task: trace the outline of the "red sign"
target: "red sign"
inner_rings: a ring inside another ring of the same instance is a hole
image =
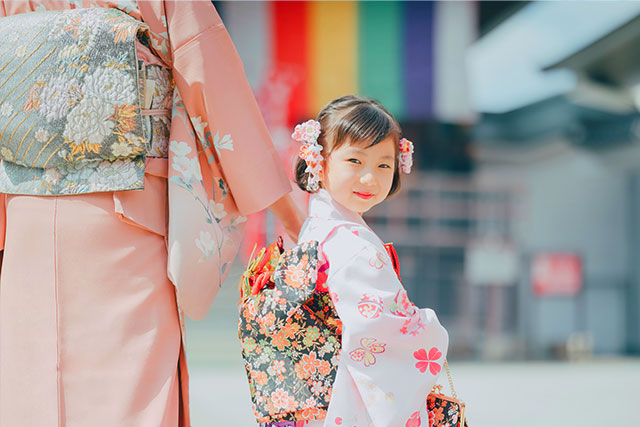
[[[582,284],[582,262],[579,255],[571,253],[547,253],[535,255],[532,260],[531,271],[531,277],[533,290],[536,295],[541,296],[575,296],[579,291]]]

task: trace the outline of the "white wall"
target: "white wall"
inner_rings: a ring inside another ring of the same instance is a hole
[[[514,222],[513,236],[524,255],[542,251],[574,251],[582,254],[584,266],[584,284],[586,290],[582,298],[537,298],[531,293],[528,277],[523,277],[520,284],[521,296],[521,331],[535,349],[540,350],[562,342],[583,323],[594,336],[596,353],[616,353],[623,350],[625,335],[625,315],[624,286],[629,277],[629,223],[628,178],[626,173],[604,162],[593,152],[570,149],[553,157],[524,164],[480,167],[479,175],[508,180],[521,188],[523,202],[521,212]]]

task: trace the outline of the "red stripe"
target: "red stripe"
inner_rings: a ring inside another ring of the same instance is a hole
[[[276,1],[272,3],[273,9],[273,39],[274,71],[292,85],[292,90],[288,106],[288,125],[290,126],[309,118],[309,92],[308,88],[309,74],[309,62],[308,57],[309,53],[308,32],[308,6],[306,1]]]

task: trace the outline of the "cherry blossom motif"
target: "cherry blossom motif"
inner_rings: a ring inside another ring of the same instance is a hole
[[[335,304],[339,302],[339,297],[337,293],[332,291],[329,294],[331,298],[334,303]]]
[[[305,160],[307,167],[304,172],[309,174],[306,187],[309,191],[314,192],[318,190],[319,186],[319,177],[322,170],[322,162],[325,158],[321,155],[322,147],[317,141],[321,131],[320,123],[314,120],[310,120],[296,126],[292,138],[302,143],[298,155],[301,159]]]
[[[275,360],[272,365],[273,372],[277,375],[277,374],[281,374],[285,372],[286,370],[284,363],[284,361],[280,360]]]
[[[402,172],[406,174],[410,173],[412,165],[412,157],[414,149],[413,143],[405,138],[402,138],[399,142],[400,152],[399,165]]]
[[[373,295],[363,294],[362,298],[358,304],[358,310],[362,316],[368,319],[374,319],[379,317],[382,311],[383,307],[383,302],[382,297]]]
[[[320,393],[324,391],[324,388],[321,381],[314,381],[310,390],[313,394],[319,395]]]
[[[419,313],[416,313],[413,317],[409,317],[404,323],[400,329],[400,332],[404,335],[410,335],[415,337],[417,335],[427,326],[422,320]]]
[[[287,407],[289,400],[289,396],[287,392],[280,388],[279,387],[276,391],[271,394],[271,399],[274,406],[274,407],[279,408],[283,408],[283,409]]]
[[[427,355],[426,349],[421,349],[415,352],[414,353],[414,357],[419,360],[415,365],[416,368],[420,370],[421,373],[424,373],[428,368],[432,375],[436,375],[440,372],[441,368],[440,364],[435,362],[442,357],[442,353],[435,347],[432,347]]]
[[[364,366],[367,367],[374,365],[376,361],[375,353],[381,353],[385,352],[386,344],[380,343],[375,343],[376,339],[374,338],[361,338],[360,343],[361,347],[354,350],[349,353],[351,359],[357,362],[364,361]]]
[[[309,120],[296,126],[292,135],[292,138],[297,141],[304,142],[311,144],[315,143],[321,132],[321,127],[320,123],[314,120]]]
[[[387,261],[382,253],[378,252],[376,252],[376,254],[372,256],[369,260],[369,265],[374,268],[378,270],[382,269],[386,264],[387,266]]]
[[[394,299],[394,302],[390,304],[390,310],[392,314],[403,317],[411,317],[415,315],[417,311],[417,307],[410,301],[407,295],[406,290],[402,289],[403,290],[398,291]]]
[[[405,425],[405,427],[419,427],[421,424],[420,412],[416,410],[410,417],[407,421]]]

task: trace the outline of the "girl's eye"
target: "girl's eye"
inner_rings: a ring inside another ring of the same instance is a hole
[[[362,163],[357,159],[355,158],[349,158],[347,161],[351,163],[358,164]]]
[[[378,166],[381,168],[391,168],[391,166],[387,164],[382,164]]]

